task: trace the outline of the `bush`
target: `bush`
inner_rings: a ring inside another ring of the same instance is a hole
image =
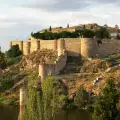
[[[99,38],[109,38],[110,36],[110,35],[107,29],[101,27],[100,29],[95,32],[95,36],[97,36]]]
[[[18,45],[13,45],[7,52],[7,56],[10,57],[16,57],[22,55],[22,52],[20,50]]]
[[[3,54],[0,50],[0,68],[4,69],[6,66],[5,56],[4,53]]]
[[[108,79],[105,87],[102,92],[102,94],[95,104],[94,107],[94,111],[92,116],[93,118],[93,120],[120,120],[120,114],[117,108],[117,104],[119,103],[119,94],[118,94],[116,86],[112,78]]]
[[[13,58],[7,58],[6,61],[7,66],[10,66],[14,64],[19,63],[22,57],[20,56]]]
[[[5,77],[7,76],[0,76],[0,91],[2,92],[6,90],[9,90],[14,84],[14,83],[11,77],[9,76]]]
[[[88,105],[89,97],[89,93],[85,90],[84,90],[83,86],[80,86],[77,91],[76,94],[75,99],[74,97],[74,102],[77,107],[81,109],[86,107],[87,103]]]

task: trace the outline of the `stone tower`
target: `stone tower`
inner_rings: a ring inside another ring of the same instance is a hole
[[[98,45],[97,47],[97,41],[95,39],[91,38],[81,38],[81,54],[82,58],[91,58],[96,57]]]
[[[64,54],[65,48],[65,42],[64,38],[61,38],[58,42],[58,56],[60,56]]]
[[[23,46],[23,54],[25,55],[29,55],[30,53],[30,42],[28,41],[24,41],[23,44],[24,48]]]
[[[39,75],[41,78],[41,83],[44,79],[45,81],[46,75],[46,66],[45,61],[42,61],[39,65]]]

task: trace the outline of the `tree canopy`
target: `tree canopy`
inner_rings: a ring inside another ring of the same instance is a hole
[[[0,68],[2,68],[2,69],[6,67],[6,65],[5,54],[0,51]]]
[[[95,32],[91,30],[85,29],[83,30],[78,30],[74,32],[63,31],[59,33],[53,33],[50,31],[46,31],[42,33],[38,32],[36,33],[32,33],[31,36],[37,39],[49,40],[63,38],[77,38],[81,36],[84,37],[91,38],[95,36]]]
[[[96,37],[103,38],[109,38],[110,35],[109,34],[108,30],[105,28],[101,27],[100,29],[95,32]]]
[[[95,102],[93,116],[93,120],[118,120],[120,119],[119,116],[120,115],[118,109],[117,110],[117,105],[119,101],[119,95],[118,93],[115,85],[113,79],[111,79],[111,78],[107,80],[106,87],[103,89],[102,94],[96,103]]]
[[[8,57],[16,57],[21,55],[22,53],[20,50],[18,45],[14,45],[6,52]]]

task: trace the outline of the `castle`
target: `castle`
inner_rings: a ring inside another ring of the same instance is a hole
[[[115,39],[115,40],[108,39],[102,40],[102,45],[101,43],[98,47],[97,40],[98,39],[88,38],[64,38],[64,43],[66,51],[68,56],[80,56],[89,58],[97,56],[107,56],[115,53],[119,53],[120,51],[120,41]],[[59,44],[60,42],[63,38],[56,40],[44,40],[36,39],[31,37],[29,40],[23,41],[18,40],[10,42],[10,47],[17,44],[22,52],[23,52],[23,55],[28,55],[34,51],[36,51],[42,49],[52,49],[58,51],[61,51],[59,50],[58,50]]]
[[[39,63],[39,77],[40,75],[43,81],[47,75],[52,74],[50,75],[55,75],[59,74],[61,70],[65,67],[67,59],[67,56],[71,56],[74,57],[79,56],[82,58],[88,58],[103,57],[111,55],[111,54],[120,53],[120,40],[114,39],[103,39],[100,45],[98,42],[101,39],[93,38],[62,38],[54,40],[48,40],[36,39],[32,37],[31,36],[28,40],[24,41],[17,40],[15,41],[11,41],[10,43],[10,47],[17,44],[22,52],[23,52],[23,55],[29,55],[35,51],[46,49],[50,50],[51,49],[57,52],[57,56],[56,60],[49,64],[49,63],[43,61],[42,63]],[[118,29],[118,26],[116,26],[116,29]],[[107,26],[108,25],[104,26],[107,27]],[[31,63],[31,62],[32,61],[28,62]],[[40,59],[42,59],[41,57]],[[30,67],[30,64],[29,65]]]
[[[36,39],[32,37],[30,37],[29,40],[23,41],[19,40],[13,41],[10,42],[10,47],[17,44],[22,52],[23,52],[23,55],[29,55],[35,51],[41,50],[44,49],[52,49],[55,51],[57,51],[57,56],[56,60],[49,64],[44,61],[42,61],[39,65],[38,70],[40,78],[41,76],[41,81],[45,80],[45,78],[49,75],[58,75],[63,68],[65,67],[67,60],[67,56],[80,56],[83,58],[92,58],[100,56],[107,56],[116,53],[120,53],[120,40],[115,40],[108,39],[102,40],[102,44],[98,45],[97,43],[98,39],[88,38],[63,38],[56,40],[46,40]],[[21,115],[24,108],[24,104],[26,91],[25,91],[24,87],[21,87],[20,90],[20,116],[23,116]],[[29,63],[28,64],[29,66]]]

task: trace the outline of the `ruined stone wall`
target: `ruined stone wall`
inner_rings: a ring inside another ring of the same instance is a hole
[[[65,51],[64,55],[59,56],[54,63],[55,64],[40,64],[39,67],[39,75],[41,78],[41,80],[43,80],[48,76],[52,75],[52,76],[60,74],[60,71],[66,66],[67,58],[67,54]]]
[[[120,53],[120,40],[113,40],[110,39],[106,40],[102,40],[102,45],[101,43],[98,47],[98,55],[102,56],[106,56],[116,53]]]
[[[15,41],[11,41],[10,43],[10,47],[14,45],[18,45],[20,50],[23,51],[23,41],[17,40]]]

